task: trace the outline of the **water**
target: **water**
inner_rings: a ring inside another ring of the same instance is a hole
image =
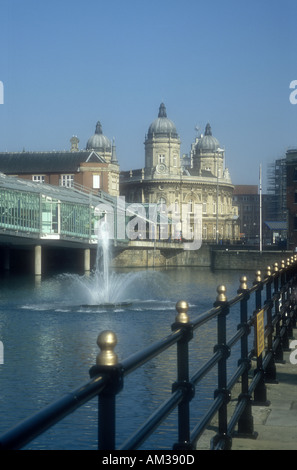
[[[4,345],[4,364],[0,365],[0,434],[4,431],[61,396],[89,380],[88,370],[95,362],[98,349],[96,342],[98,334],[105,329],[111,329],[117,334],[118,344],[116,351],[120,360],[170,333],[176,315],[175,303],[183,298],[190,303],[189,315],[193,318],[211,307],[216,297],[216,286],[222,283],[226,285],[228,297],[232,298],[238,288],[240,273],[226,271],[213,273],[207,268],[180,268],[165,270],[141,270],[109,272],[108,284],[114,289],[107,301],[130,301],[133,305],[123,308],[81,307],[88,304],[100,303],[100,298],[96,297],[101,280],[97,272],[82,276],[70,274],[53,275],[38,282],[30,277],[5,276],[1,277],[0,306],[0,339]],[[175,380],[176,350],[173,348],[125,379],[124,389],[117,398],[118,419],[117,424],[118,433],[117,444],[122,443],[170,393],[172,384]],[[26,448],[41,449],[97,449],[97,400],[95,399],[35,440]],[[195,363],[190,364],[192,370],[210,354],[216,339],[216,326],[214,322],[204,326],[191,346],[195,356]],[[170,449],[176,438],[176,417],[172,416],[164,425],[143,447],[147,449]],[[195,419],[200,416],[212,397],[208,392],[209,387],[214,385],[214,377],[209,377],[199,386],[193,403]],[[238,318],[234,317],[233,322],[238,324]]]

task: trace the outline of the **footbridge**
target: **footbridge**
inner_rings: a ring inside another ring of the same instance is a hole
[[[125,204],[124,198],[111,196],[99,190],[95,191],[76,184],[73,188],[55,186],[7,176],[0,172],[0,270],[21,269],[39,275],[53,269],[71,269],[88,272],[94,266],[98,242],[98,228],[103,218],[108,221],[112,231],[109,242],[112,249],[112,267],[151,267],[202,266],[217,269],[240,269],[244,266],[248,269],[270,265],[275,259],[279,262],[291,254],[265,250],[259,256],[259,251],[230,245],[221,247],[204,242],[200,249],[192,249],[195,241],[183,241],[173,236],[173,223],[169,218],[165,219],[158,212],[158,207],[142,204],[141,208],[147,215],[139,215],[133,204]]]

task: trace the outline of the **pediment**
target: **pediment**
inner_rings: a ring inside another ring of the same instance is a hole
[[[88,157],[86,161],[84,162],[89,163],[106,163],[105,159],[96,152],[92,150]]]

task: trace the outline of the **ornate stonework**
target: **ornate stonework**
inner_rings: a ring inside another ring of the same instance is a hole
[[[192,147],[191,158],[186,166],[180,155],[180,139],[173,122],[167,118],[166,108],[162,102],[159,109],[158,117],[150,126],[145,139],[145,168],[141,170],[133,170],[121,173],[120,188],[121,195],[125,196],[127,202],[138,202],[151,204],[164,203],[168,207],[179,207],[183,204],[189,204],[190,209],[194,204],[202,204],[202,238],[207,241],[233,241],[239,238],[238,214],[236,208],[232,206],[232,196],[234,187],[231,182],[228,170],[224,168],[224,150],[220,148],[218,140],[213,135],[209,124],[207,124],[204,136],[200,137]]]

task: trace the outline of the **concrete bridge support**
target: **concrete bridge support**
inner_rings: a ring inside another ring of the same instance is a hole
[[[34,262],[34,273],[36,276],[40,276],[42,273],[42,252],[41,245],[36,245],[34,249],[34,257],[35,255]]]
[[[85,249],[84,252],[84,270],[85,272],[89,272],[91,268],[91,258],[90,249]]]

